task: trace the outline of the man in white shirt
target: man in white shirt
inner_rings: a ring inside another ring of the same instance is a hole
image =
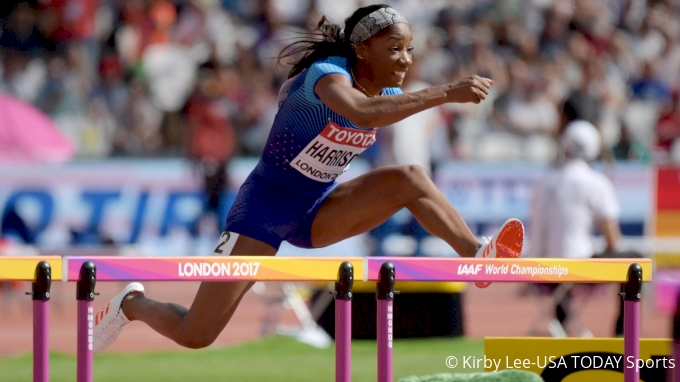
[[[561,138],[562,158],[559,165],[548,174],[537,187],[532,204],[531,215],[530,257],[573,258],[591,258],[595,252],[591,234],[594,228],[599,229],[607,244],[606,252],[611,252],[615,250],[620,235],[618,223],[619,207],[615,192],[611,181],[602,174],[591,168],[588,162],[597,158],[600,150],[600,137],[595,127],[587,121],[573,121],[567,125]]]
[[[612,183],[602,174],[591,168],[589,163],[599,157],[601,140],[598,130],[590,123],[584,120],[574,120],[567,123],[560,138],[560,159],[558,165],[549,172],[537,186],[531,207],[527,257],[574,258],[608,257],[614,256],[620,235],[618,222],[619,206]],[[606,242],[605,254],[596,255],[592,237],[593,229],[597,229],[603,236]],[[569,295],[556,308],[557,319],[563,324],[569,317]],[[553,290],[557,284],[543,285]],[[616,335],[621,333],[617,324]]]

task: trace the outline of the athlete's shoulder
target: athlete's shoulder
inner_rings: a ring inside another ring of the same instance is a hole
[[[314,78],[318,78],[324,75],[329,74],[337,73],[347,75],[345,76],[350,77],[349,66],[349,60],[345,57],[333,56],[323,58],[313,63],[310,67],[308,76],[310,76]]]
[[[324,77],[331,74],[340,74],[345,76],[351,80],[349,61],[347,58],[343,57],[331,56],[319,60],[312,64],[307,72],[304,82],[304,92],[306,100],[316,103],[321,102],[314,90],[317,83]]]
[[[313,63],[312,66],[317,65],[334,65],[346,71],[349,67],[349,60],[347,57],[337,56],[329,56],[320,59]]]

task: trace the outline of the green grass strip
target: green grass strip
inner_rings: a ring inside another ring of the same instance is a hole
[[[105,353],[94,357],[94,382],[143,381],[181,382],[198,381],[223,381],[246,382],[280,381],[313,382],[334,381],[335,351],[333,346],[326,349],[318,349],[285,337],[271,337],[236,346],[177,352],[156,352],[129,354],[125,353]],[[394,381],[404,377],[442,373],[467,373],[483,371],[479,369],[464,369],[460,363],[456,369],[447,369],[445,360],[449,356],[483,356],[483,340],[477,340],[436,338],[432,339],[398,339],[394,342],[393,357]],[[376,342],[355,340],[352,344],[352,381],[375,381],[377,375]],[[32,380],[32,356],[28,354],[9,358],[0,358],[0,379],[4,382],[23,382]],[[52,353],[50,360],[50,382],[73,382],[76,378],[76,356]]]

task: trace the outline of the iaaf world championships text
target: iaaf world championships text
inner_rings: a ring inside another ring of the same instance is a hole
[[[549,267],[543,266],[521,266],[517,264],[509,265],[501,265],[489,264],[485,265],[479,264],[460,264],[458,267],[458,275],[478,275],[481,270],[484,269],[484,274],[489,275],[511,274],[516,275],[531,275],[533,278],[537,275],[557,275],[559,278],[568,274],[568,268],[555,265]]]

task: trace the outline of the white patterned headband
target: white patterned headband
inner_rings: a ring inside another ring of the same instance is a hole
[[[376,10],[361,19],[354,28],[349,38],[349,43],[353,46],[366,40],[390,25],[398,23],[408,23],[404,17],[392,8],[387,7]],[[341,37],[344,37],[344,29],[341,33]]]

